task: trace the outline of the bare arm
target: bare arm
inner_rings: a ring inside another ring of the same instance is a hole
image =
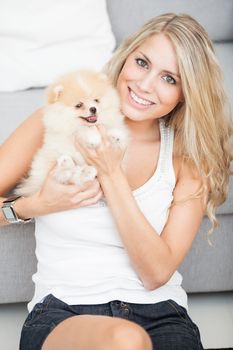
[[[18,182],[20,178],[27,174],[29,168],[33,157],[38,148],[42,145],[43,137],[43,125],[42,123],[43,109],[40,109],[35,112],[19,126],[1,146],[0,149],[0,166],[1,170],[0,175],[0,185],[1,183],[0,194],[2,195],[8,192]]]
[[[183,200],[193,194],[198,188],[200,183],[198,178],[194,178],[189,168],[185,168],[180,175],[174,193],[174,200],[182,202],[171,207],[168,220],[160,236],[145,217],[139,208],[131,192],[131,190],[124,175],[121,171],[116,172],[110,176],[103,175],[100,179],[101,185],[116,222],[117,226],[123,242],[127,250],[134,267],[147,289],[152,290],[166,283],[181,263],[188,252],[196,235],[204,214],[205,208],[203,198]]]
[[[43,109],[39,109],[21,124],[15,131],[4,143],[0,148],[0,206],[10,190],[14,188],[21,178],[26,175],[30,167],[33,158],[37,150],[41,147],[43,140],[43,136],[44,130],[42,121]],[[24,219],[46,214],[53,212],[69,209],[91,204],[96,202],[102,195],[99,184],[97,180],[86,184],[81,187],[70,185],[58,185],[53,179],[51,170],[41,190],[33,196],[17,200],[15,204],[15,209],[19,217]],[[7,223],[2,212],[0,210],[0,225],[8,224]]]
[[[1,146],[0,149],[0,196],[1,194],[0,203],[5,199],[7,192],[14,188],[15,186],[22,177],[27,174],[33,157],[38,148],[41,146],[43,138],[43,126],[42,121],[43,109],[40,109],[35,112],[19,126]],[[7,224],[2,212],[0,212],[0,224]]]

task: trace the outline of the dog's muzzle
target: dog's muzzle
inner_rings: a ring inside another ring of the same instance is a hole
[[[96,107],[90,107],[89,110],[91,115],[86,117],[80,117],[89,123],[96,123],[98,118],[97,117],[97,111]]]

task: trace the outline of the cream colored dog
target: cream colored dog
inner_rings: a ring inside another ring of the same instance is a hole
[[[106,127],[110,142],[117,147],[125,148],[127,146],[128,132],[124,122],[124,117],[120,111],[120,107],[119,98],[115,88],[111,85],[107,77],[103,74],[90,71],[79,71],[65,76],[53,84],[48,89],[48,104],[45,108],[43,119],[45,129],[43,145],[34,157],[28,177],[22,181],[16,190],[16,194],[27,196],[37,192],[41,187],[52,165],[57,161],[57,165],[54,172],[54,176],[58,182],[66,184],[71,183],[81,185],[87,181],[94,179],[97,174],[96,169],[92,166],[87,165],[75,146],[76,140],[89,147],[97,147],[101,141],[101,137],[97,130],[96,125],[102,124]]]

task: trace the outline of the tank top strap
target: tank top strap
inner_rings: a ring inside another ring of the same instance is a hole
[[[165,121],[164,119],[160,119],[159,123],[160,123],[161,145],[160,160],[158,177],[167,181],[174,185],[175,181],[175,177],[173,165],[173,149],[174,135],[174,131],[172,127],[170,126],[166,126]]]

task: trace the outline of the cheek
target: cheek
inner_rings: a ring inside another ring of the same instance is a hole
[[[134,63],[129,60],[128,62],[127,60],[123,67],[119,76],[117,86],[122,87],[126,85],[127,85],[128,82],[136,80],[139,78],[139,73],[137,69],[135,67]]]
[[[117,88],[119,91],[120,93],[122,89],[125,88],[126,84],[127,86],[127,82],[129,79],[129,77],[127,73],[125,72],[121,72],[120,76],[119,76],[117,84]]]
[[[127,90],[127,84],[125,75],[121,73],[118,79],[116,87],[121,101],[122,101],[126,94]]]
[[[179,101],[180,101],[181,97],[181,90],[179,87],[173,86],[166,86],[165,84],[161,84],[160,89],[158,89],[158,96],[161,104],[164,104],[170,106],[176,106]]]

